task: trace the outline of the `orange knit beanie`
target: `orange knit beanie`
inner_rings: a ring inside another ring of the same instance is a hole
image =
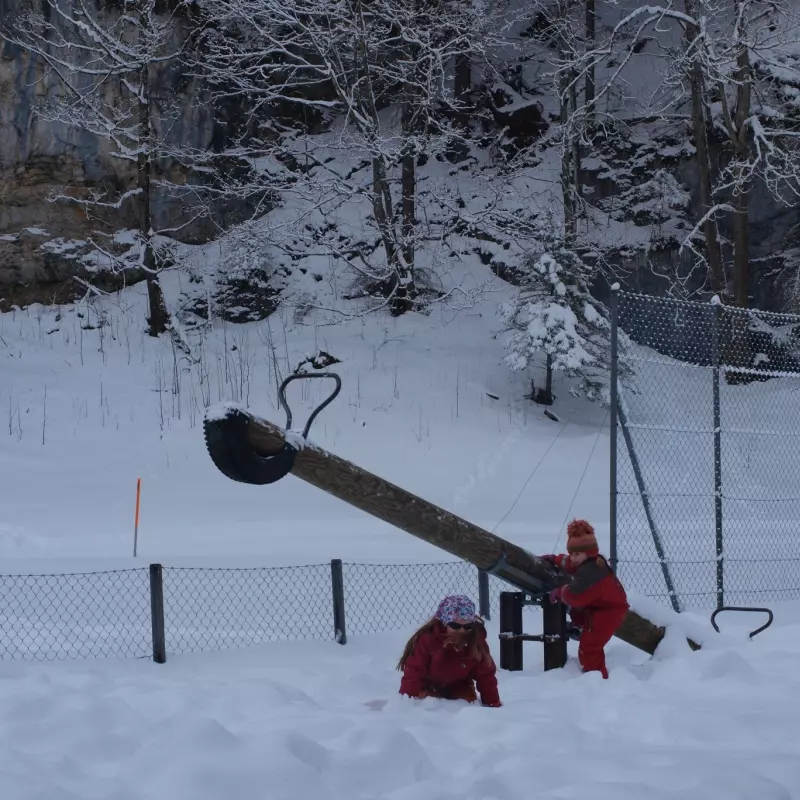
[[[569,554],[578,553],[584,553],[590,556],[595,556],[599,554],[599,549],[594,529],[590,523],[584,520],[574,520],[569,523],[567,530],[567,550]]]

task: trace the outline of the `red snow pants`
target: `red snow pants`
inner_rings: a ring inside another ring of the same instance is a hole
[[[600,671],[604,679],[608,679],[608,672],[606,668],[604,648],[621,624],[627,613],[627,608],[612,608],[608,609],[592,609],[587,616],[587,623],[580,637],[578,655],[583,672]]]

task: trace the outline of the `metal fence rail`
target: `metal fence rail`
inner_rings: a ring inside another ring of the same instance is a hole
[[[671,604],[677,609],[718,607],[725,603],[752,603],[800,598],[800,317],[728,307],[715,302],[705,304],[614,291],[612,323],[618,361],[611,368],[616,402],[612,407],[612,554],[621,580],[629,588]]]
[[[487,618],[499,610],[499,592],[514,588],[464,562],[387,565],[346,563],[336,560],[327,564],[268,568],[195,568],[151,566],[136,569],[75,574],[33,575],[0,575],[0,660],[52,660],[106,657],[153,658],[161,663],[168,653],[236,649],[276,641],[321,639],[347,641],[347,634],[366,634],[420,625],[432,616],[440,599],[447,594],[468,594]]]

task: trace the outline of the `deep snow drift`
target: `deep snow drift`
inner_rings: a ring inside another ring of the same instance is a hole
[[[0,795],[17,800],[155,800],[219,800],[222,796],[246,800],[376,800],[522,800],[528,798],[619,800],[789,800],[800,797],[800,748],[795,735],[800,627],[776,625],[752,642],[729,636],[715,648],[651,661],[619,642],[610,647],[610,680],[579,673],[573,660],[564,670],[542,674],[538,647],[528,644],[526,671],[499,675],[503,709],[473,708],[461,702],[415,701],[397,696],[399,674],[392,671],[406,634],[379,635],[340,646],[333,643],[286,643],[244,652],[171,657],[165,666],[143,661],[76,663],[42,666],[0,664]]]

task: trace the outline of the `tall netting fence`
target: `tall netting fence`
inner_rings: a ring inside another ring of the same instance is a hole
[[[616,476],[615,554],[619,577],[633,590],[684,609],[790,600],[800,596],[800,316],[788,315],[618,292],[616,322],[618,348],[616,454],[612,468]]]

